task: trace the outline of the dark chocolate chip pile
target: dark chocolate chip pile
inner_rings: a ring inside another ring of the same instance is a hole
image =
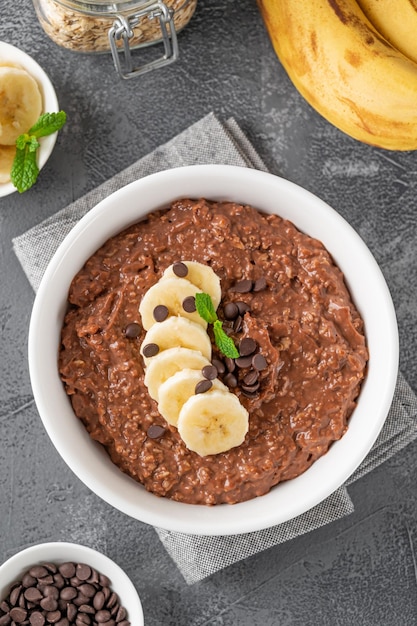
[[[212,361],[224,383],[230,388],[234,388],[239,387],[244,395],[248,397],[255,397],[259,392],[260,387],[259,372],[263,370],[268,366],[265,358],[261,353],[257,352],[258,348],[257,342],[251,338],[248,337],[241,340],[239,347],[240,355],[237,359],[226,358],[223,361],[220,356]],[[248,369],[247,373],[242,371]]]
[[[109,579],[88,565],[81,563],[66,562],[59,565],[47,563],[32,566],[23,576],[21,580],[12,584],[8,596],[0,602],[0,626],[130,626],[131,622],[127,618],[126,610],[121,606],[118,596],[111,588]]]
[[[267,367],[266,359],[258,350],[258,344],[253,338],[245,337],[239,343],[239,357],[234,359],[224,358],[220,355],[212,361],[223,381],[230,388],[239,387],[244,395],[248,397],[255,397],[259,392],[260,386],[259,373]],[[243,301],[232,301],[225,304],[223,308],[223,317],[231,326],[224,329],[228,334],[239,333],[243,328],[243,320],[245,313],[250,312],[250,305]],[[266,279],[262,277],[256,280],[244,279],[238,282],[230,289],[234,292],[239,293],[259,292],[267,287]]]

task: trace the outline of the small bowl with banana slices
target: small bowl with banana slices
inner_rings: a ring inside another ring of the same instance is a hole
[[[197,165],[161,171],[128,184],[99,203],[76,224],[57,250],[46,271],[36,296],[29,326],[29,370],[34,397],[43,425],[62,459],[97,496],[134,519],[170,531],[202,535],[233,535],[268,528],[299,516],[327,498],[349,478],[370,451],[389,412],[398,373],[398,333],[392,300],[380,268],[359,235],[337,212],[308,191],[278,176],[246,168],[221,165]],[[314,283],[320,272],[327,282]],[[293,317],[296,302],[300,322]]]
[[[48,76],[39,64],[30,56],[13,45],[0,41],[0,189],[0,197],[7,196],[17,190],[10,178],[12,167],[16,152],[16,139],[31,128],[43,113],[58,113],[58,102],[55,90]],[[57,133],[39,138],[40,147],[37,154],[37,165],[39,170],[45,165],[55,145]]]

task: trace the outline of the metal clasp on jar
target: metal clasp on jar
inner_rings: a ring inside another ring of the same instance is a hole
[[[111,51],[115,67],[117,72],[122,79],[129,79],[173,62],[178,58],[178,47],[177,36],[173,18],[174,12],[170,9],[162,2],[158,0],[155,3],[142,9],[127,17],[119,14],[109,32],[109,39]],[[161,32],[161,40],[164,46],[164,55],[150,62],[134,67],[129,40],[134,36],[134,28],[145,16],[149,19],[158,19]],[[124,57],[124,67],[122,67],[121,59],[122,53]],[[117,42],[122,41],[122,47],[118,49]]]

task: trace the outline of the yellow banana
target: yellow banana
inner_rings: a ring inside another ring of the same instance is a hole
[[[367,17],[374,26],[389,42],[406,56],[417,63],[417,0],[357,0],[359,5]]]
[[[365,143],[391,150],[417,150],[417,65],[392,46],[381,36],[364,14],[355,0],[257,0],[276,53],[295,86],[312,107],[331,123],[352,137]]]

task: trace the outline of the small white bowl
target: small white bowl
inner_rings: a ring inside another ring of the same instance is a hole
[[[19,64],[30,73],[37,82],[41,91],[43,102],[43,106],[42,113],[59,112],[58,102],[55,90],[48,76],[39,64],[30,56],[21,50],[10,44],[0,41],[0,60],[7,60]],[[38,165],[40,171],[44,166],[52,152],[57,138],[57,132],[50,135],[39,139],[40,147],[38,153]],[[0,198],[17,191],[12,182],[0,183]]]
[[[91,548],[82,545],[65,542],[49,542],[35,545],[21,551],[10,558],[0,566],[0,599],[2,600],[8,595],[10,587],[14,582],[19,580],[32,566],[48,562],[59,564],[66,562],[83,563],[87,564],[109,578],[112,590],[119,596],[120,604],[127,610],[127,617],[133,626],[143,626],[144,622],[143,611],[140,599],[134,585],[124,571],[113,561],[103,554]]]
[[[393,303],[384,278],[374,258],[360,237],[338,213],[311,193],[288,181],[270,174],[246,168],[216,165],[204,165],[172,169],[148,176],[128,185],[106,198],[84,216],[62,243],[48,266],[34,303],[29,332],[29,369],[35,400],[43,423],[55,447],[70,468],[92,491],[119,510],[141,521],[173,531],[205,535],[230,535],[263,529],[296,517],[319,503],[341,486],[360,464],[373,445],[385,421],[392,401],[398,370],[398,333]],[[343,272],[356,305],[364,320],[370,357],[366,377],[346,434],[303,474],[276,486],[267,495],[234,505],[223,504],[211,507],[181,503],[153,495],[117,468],[102,447],[91,439],[80,420],[76,418],[59,376],[57,362],[62,323],[67,306],[68,289],[72,279],[85,262],[108,238],[141,219],[150,211],[168,206],[170,202],[183,197],[233,201],[248,204],[267,213],[276,213],[292,221],[299,229],[323,242]]]

